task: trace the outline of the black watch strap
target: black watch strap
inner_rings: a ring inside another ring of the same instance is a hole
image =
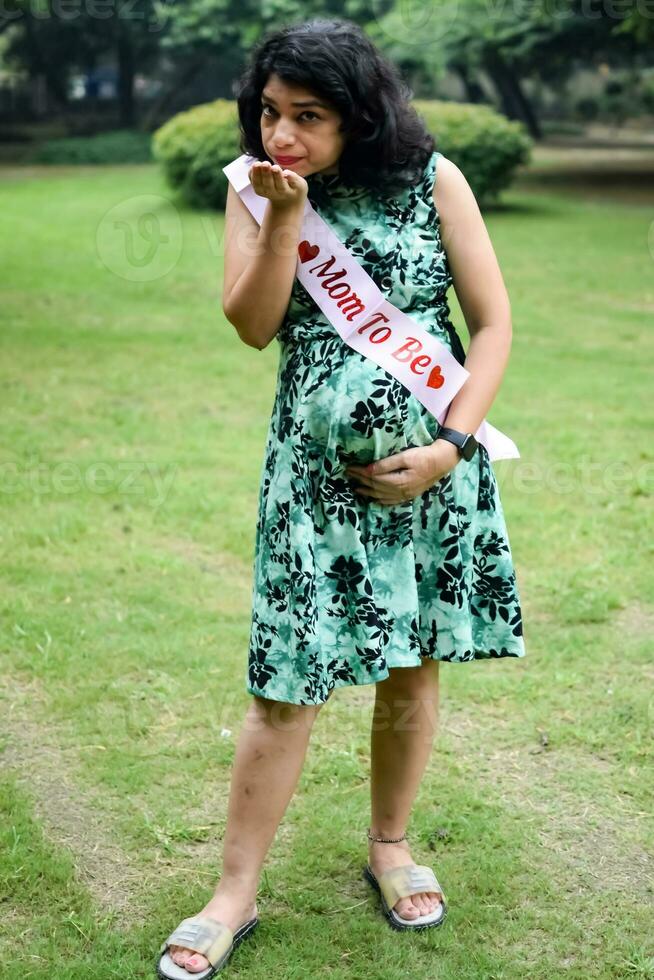
[[[442,426],[439,432],[437,438],[443,438],[457,446],[460,456],[467,460],[471,459],[478,447],[478,442],[472,433],[464,433],[452,428]]]

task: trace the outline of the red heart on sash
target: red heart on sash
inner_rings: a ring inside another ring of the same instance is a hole
[[[440,388],[444,384],[445,380],[442,374],[440,365],[436,365],[431,371],[427,380],[427,387]]]
[[[319,247],[316,245],[311,245],[307,240],[303,240],[298,247],[299,256],[302,263],[309,261],[317,256],[319,252]]]

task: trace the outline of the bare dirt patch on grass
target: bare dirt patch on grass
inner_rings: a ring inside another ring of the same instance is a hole
[[[519,811],[532,824],[541,847],[548,853],[542,860],[556,878],[557,887],[567,894],[593,896],[612,891],[630,900],[654,904],[654,857],[648,845],[648,816],[622,787],[618,763],[569,746],[552,745],[546,731],[534,731],[531,737],[515,729],[515,725],[498,706],[475,704],[472,710],[453,709],[447,701],[440,702],[439,723],[429,766],[437,765],[440,750],[455,754],[457,762],[484,792],[514,813]],[[374,702],[374,687],[351,690],[329,707],[331,751],[336,751],[364,726]],[[645,611],[623,610],[633,629],[647,621]]]
[[[148,910],[142,897],[152,886],[165,891],[167,879],[183,876],[190,896],[215,885],[219,879],[222,864],[223,830],[226,821],[230,775],[226,773],[224,782],[208,788],[206,794],[195,806],[180,800],[181,832],[177,820],[169,826],[150,826],[153,837],[159,840],[150,869],[136,866],[121,846],[118,832],[112,829],[105,798],[76,784],[74,774],[79,764],[78,749],[63,748],[70,743],[69,735],[47,717],[47,699],[38,680],[4,676],[0,699],[2,718],[0,725],[0,759],[34,800],[34,812],[48,841],[69,851],[75,867],[76,878],[88,891],[100,911],[110,916],[114,925],[129,928]],[[266,870],[287,860],[296,830],[291,820],[282,820],[266,861]],[[237,739],[238,718],[235,714],[232,738]]]
[[[34,800],[34,814],[41,823],[45,837],[58,846],[66,848],[72,855],[78,880],[91,894],[99,909],[120,919],[129,914],[130,920],[138,913],[138,890],[131,886],[142,879],[142,872],[135,868],[120,845],[117,833],[112,833],[106,814],[106,802],[76,785],[72,774],[76,770],[75,752],[61,747],[67,741],[54,723],[47,719],[46,699],[37,681],[4,676],[0,698],[2,706],[0,759]]]
[[[445,706],[441,713],[442,729],[448,739],[452,737],[460,762],[462,753],[467,765],[479,779],[493,787],[494,795],[511,809],[518,808],[535,817],[540,845],[552,854],[553,867],[560,860],[571,874],[558,884],[564,891],[576,894],[602,893],[611,890],[654,905],[654,857],[645,847],[647,813],[638,810],[630,797],[620,792],[618,771],[611,762],[565,747],[552,748],[546,744],[546,732],[541,735],[543,743],[510,744],[506,720],[495,716],[487,723],[505,732],[499,741],[481,740],[479,734],[485,725],[477,708],[474,717],[462,712],[454,712]]]

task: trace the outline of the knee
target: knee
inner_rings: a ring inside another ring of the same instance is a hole
[[[290,726],[300,724],[311,726],[323,704],[300,705],[295,703],[266,698],[253,694],[252,711],[267,723],[279,727]]]
[[[384,700],[395,699],[423,699],[434,700],[438,694],[438,661],[429,658],[424,660],[420,665],[413,667],[401,667],[389,668],[389,677],[376,683],[376,695]]]

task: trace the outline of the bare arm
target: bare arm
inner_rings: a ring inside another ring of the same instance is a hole
[[[433,196],[436,209],[440,217],[441,237],[453,278],[453,285],[471,337],[465,363],[470,376],[452,400],[444,425],[466,432],[475,432],[487,414],[500,386],[508,362],[512,340],[512,327],[510,301],[490,238],[473,192],[462,172],[453,161],[441,156],[438,160]]]
[[[261,349],[267,346],[279,330],[287,310],[297,268],[297,248],[306,199],[306,182],[296,174],[286,180],[279,172],[268,176],[270,193],[276,196],[277,200],[268,199],[261,227],[256,221],[233,188],[229,184],[225,216],[226,228],[226,243],[223,297],[223,312],[246,344]],[[264,185],[253,182],[255,189],[259,194]]]

